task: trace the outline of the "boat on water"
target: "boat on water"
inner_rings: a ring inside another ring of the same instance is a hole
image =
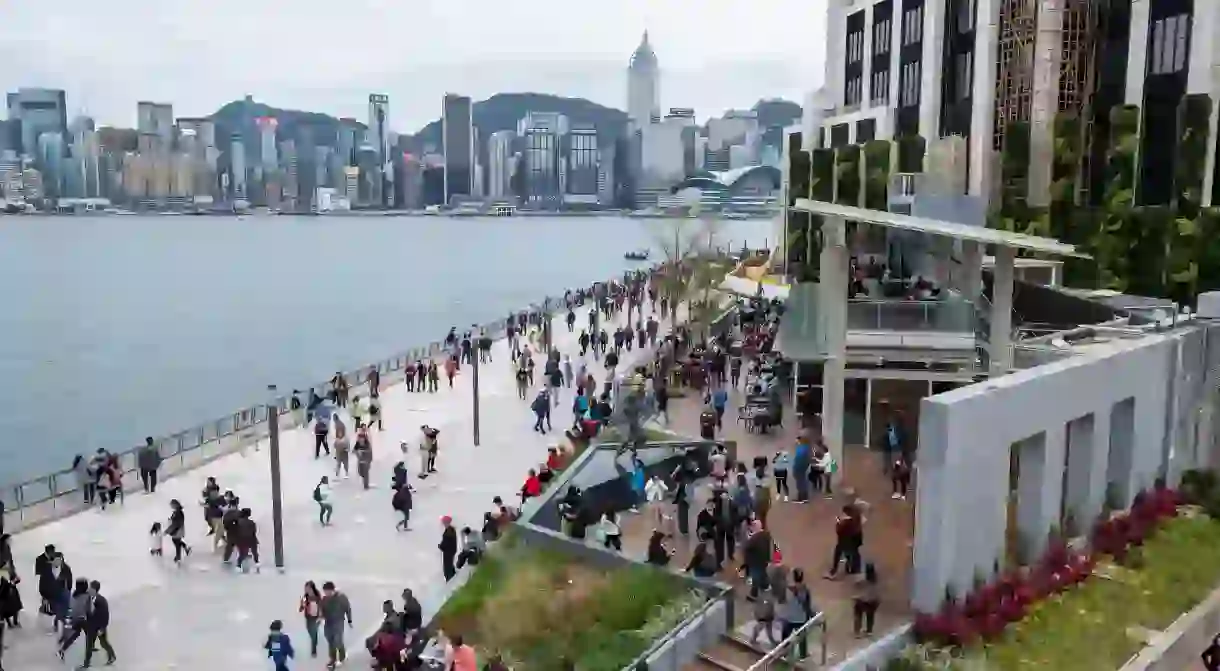
[[[638,261],[647,261],[651,253],[647,250],[637,250],[635,251],[631,251],[624,254],[624,258],[627,260]]]

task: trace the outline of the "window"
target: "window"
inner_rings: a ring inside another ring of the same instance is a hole
[[[958,101],[969,99],[972,89],[972,79],[973,75],[972,58],[972,52],[965,52],[956,56],[955,61],[955,89]]]
[[[1154,75],[1170,74],[1180,72],[1184,69],[1188,53],[1188,45],[1190,22],[1186,13],[1155,21],[1152,27],[1152,36],[1150,48],[1150,61],[1149,74]]]
[[[920,100],[920,91],[921,63],[917,61],[903,65],[900,84],[901,85],[900,100],[899,99],[900,106],[907,107],[918,105]]]
[[[906,46],[918,43],[922,37],[922,29],[923,7],[921,6],[904,11],[903,21],[902,44]]]
[[[889,53],[891,40],[891,19],[885,19],[873,25],[873,55],[884,55]]]
[[[889,98],[890,73],[887,69],[882,71],[874,72],[872,76],[870,94],[871,100],[871,104],[875,106],[888,104]]]
[[[855,106],[860,104],[862,97],[862,76],[856,76],[847,81],[845,89],[845,105],[850,106]]]
[[[956,15],[957,33],[964,34],[970,32],[974,27],[974,14],[975,10],[974,5],[975,0],[957,0]]]
[[[849,34],[847,40],[847,49],[848,63],[855,63],[861,61],[863,56],[863,46],[864,36],[863,29],[859,31],[855,31]]]
[[[855,143],[858,144],[869,142],[875,139],[876,123],[875,119],[869,118],[857,121],[856,126],[856,136]]]

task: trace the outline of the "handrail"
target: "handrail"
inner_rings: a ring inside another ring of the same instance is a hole
[[[800,659],[796,657],[800,644],[807,638],[809,632],[815,627],[821,629],[820,646],[820,665],[824,666],[827,662],[827,631],[825,612],[819,612],[812,618],[794,631],[759,660],[749,667],[748,671],[769,671],[780,668],[788,669],[795,668]]]
[[[633,671],[638,668],[641,662],[646,663],[649,658],[671,642],[679,632],[684,630],[693,623],[707,616],[714,606],[720,603],[728,604],[728,599],[733,593],[732,587],[724,586],[719,592],[709,598],[696,609],[662,636],[653,641],[651,645],[629,664],[623,668],[623,671]]]
[[[269,403],[249,406],[214,420],[154,440],[162,459],[162,477],[186,471],[257,442],[267,431],[268,407],[275,407],[279,416],[290,415],[289,429],[303,425],[305,417],[304,405],[311,390],[324,397],[332,384],[328,381],[293,390],[301,393],[302,409],[290,411],[290,401],[296,394],[281,395]],[[70,468],[12,484],[0,484],[0,502],[4,503],[6,530],[14,531],[89,508],[85,503],[74,471]],[[403,377],[403,371],[408,363],[434,358],[445,349],[442,341],[433,341],[424,347],[412,348],[372,364],[364,365],[342,375],[352,393],[367,387],[367,376],[376,369],[383,387]],[[137,454],[143,445],[118,453],[122,490],[129,491],[139,486],[138,477]],[[562,297],[545,296],[540,303],[531,303],[525,312],[541,311],[547,318],[564,305]],[[479,326],[494,339],[501,339],[506,331],[506,319],[502,318]],[[50,508],[35,515],[35,507]]]

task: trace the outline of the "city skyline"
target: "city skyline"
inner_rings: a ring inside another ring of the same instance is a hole
[[[0,89],[41,86],[72,91],[69,116],[85,111],[101,125],[135,127],[135,103],[141,99],[172,102],[178,115],[207,116],[227,102],[249,94],[278,107],[364,118],[369,90],[391,97],[390,127],[409,134],[438,117],[437,102],[447,91],[460,91],[478,101],[500,92],[539,92],[578,97],[623,110],[623,62],[646,29],[665,68],[665,97],[698,110],[702,119],[765,98],[783,97],[797,102],[821,80],[822,43],[807,37],[824,27],[824,6],[783,0],[752,8],[726,7],[712,13],[665,11],[630,0],[609,17],[600,5],[545,0],[569,20],[562,32],[527,20],[520,12],[477,0],[438,6],[428,2],[407,7],[376,7],[372,0],[354,0],[343,11],[377,17],[367,25],[418,25],[421,16],[430,24],[426,32],[408,28],[392,39],[336,38],[337,49],[299,50],[300,31],[317,32],[317,15],[275,0],[252,7],[225,0],[198,16],[192,7],[139,7],[148,24],[164,29],[132,34],[121,7],[135,0],[114,0],[99,7],[72,0],[50,0],[49,6],[10,8],[0,29],[0,58],[14,65],[0,73]],[[33,40],[48,31],[73,37],[65,40]],[[267,57],[282,52],[293,56],[266,64]],[[488,39],[495,31],[514,38]],[[221,18],[242,15],[241,23]]]

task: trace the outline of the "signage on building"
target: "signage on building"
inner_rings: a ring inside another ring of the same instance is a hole
[[[389,100],[388,95],[384,94],[369,94],[369,102],[373,104],[388,104]]]

